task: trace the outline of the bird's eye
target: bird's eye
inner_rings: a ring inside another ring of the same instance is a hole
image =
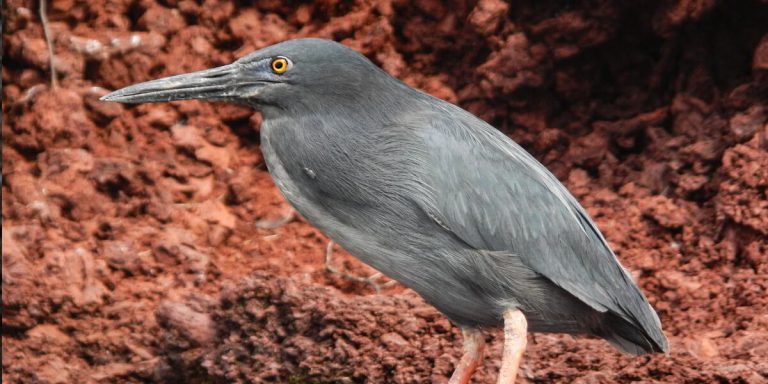
[[[285,72],[288,68],[288,63],[287,59],[282,57],[279,57],[274,59],[271,63],[271,67],[274,73],[281,74]]]

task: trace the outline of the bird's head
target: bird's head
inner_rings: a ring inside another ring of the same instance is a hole
[[[231,64],[206,70],[163,78],[129,86],[103,96],[101,100],[128,103],[165,102],[171,101],[197,99],[248,104],[257,109],[296,110],[302,108],[318,108],[327,107],[329,103],[350,103],[376,95],[366,95],[383,86],[401,87],[400,83],[387,75],[362,55],[343,45],[329,40],[308,38],[287,41],[273,45],[247,55]]]

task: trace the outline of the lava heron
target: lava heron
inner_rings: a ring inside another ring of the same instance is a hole
[[[134,103],[195,99],[241,103],[262,111],[261,149],[277,187],[302,216],[357,258],[414,290],[462,329],[465,350],[449,382],[466,383],[481,360],[485,344],[483,328],[504,327],[504,344],[499,383],[513,383],[526,343],[527,331],[598,335],[629,354],[667,352],[668,345],[656,313],[616,257],[590,217],[570,193],[542,164],[502,133],[465,110],[410,87],[384,72],[362,55],[338,43],[320,39],[295,39],[264,48],[225,66],[133,85],[106,95],[101,100]]]

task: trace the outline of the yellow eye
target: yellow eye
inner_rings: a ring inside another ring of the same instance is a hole
[[[280,74],[284,73],[288,68],[288,63],[287,59],[280,57],[278,57],[273,60],[271,64],[271,68],[275,73]]]

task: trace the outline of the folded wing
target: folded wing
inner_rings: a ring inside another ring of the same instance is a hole
[[[448,120],[445,113],[420,119],[430,127],[422,133],[433,168],[427,182],[434,191],[433,201],[423,203],[423,209],[446,229],[476,249],[509,252],[519,256],[524,264],[598,311],[612,313],[637,327],[647,335],[648,350],[666,350],[667,342],[661,330],[659,319],[629,275],[620,264],[604,238],[582,207],[561,183],[537,161],[514,142],[493,128],[463,111],[452,111],[454,119]]]

